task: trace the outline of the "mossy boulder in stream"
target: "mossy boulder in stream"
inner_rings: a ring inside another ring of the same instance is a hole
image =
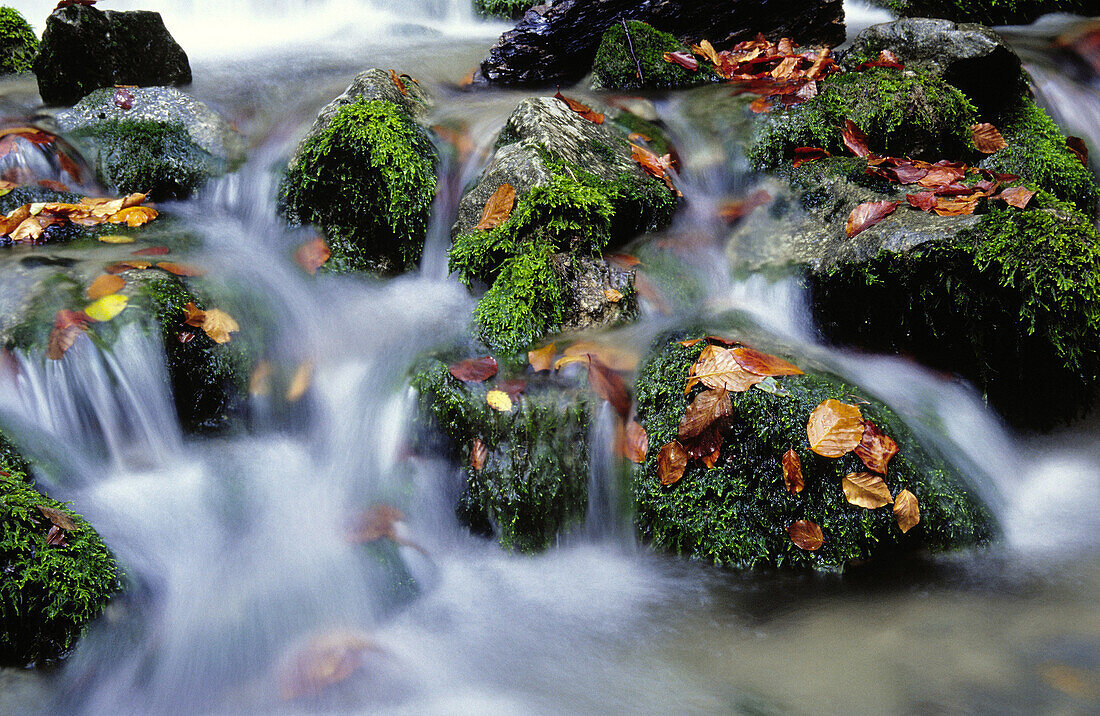
[[[407,93],[401,93],[389,73],[374,69],[359,75],[345,93],[325,107],[292,158],[280,191],[280,204],[291,223],[313,223],[325,232],[333,255],[328,268],[335,270],[367,270],[388,274],[399,273],[414,268],[420,260],[436,185],[435,167],[438,156],[425,130],[414,121],[427,107],[427,98],[411,79],[400,80]]]
[[[28,464],[0,433],[0,665],[15,666],[46,663],[58,659],[72,648],[86,625],[100,613],[111,595],[120,588],[118,567],[100,537],[87,522],[67,505],[41,494],[33,487]],[[76,526],[72,529],[60,529],[52,545],[48,541],[53,523],[39,508],[60,512],[53,519],[65,525],[65,517]]]
[[[593,89],[616,90],[651,88],[663,89],[685,87],[717,80],[717,76],[702,66],[694,72],[662,58],[665,52],[688,52],[688,47],[671,34],[663,32],[643,22],[628,21],[625,29],[622,23],[611,25],[603,35],[593,63]],[[640,66],[642,76],[637,75]]]
[[[610,267],[600,258],[605,249],[621,244],[636,234],[668,224],[676,206],[676,198],[662,182],[646,174],[632,158],[626,132],[612,122],[597,124],[582,117],[557,98],[527,99],[518,106],[500,133],[493,158],[460,203],[450,256],[450,267],[468,287],[489,286],[477,309],[478,330],[482,340],[495,349],[518,351],[552,331],[611,325],[631,318],[636,310],[632,272]],[[486,203],[505,183],[513,187],[517,199],[506,221],[491,229],[476,229]]]
[[[922,445],[894,412],[870,395],[824,372],[778,378],[778,394],[753,388],[744,393],[731,393],[732,413],[721,430],[721,452],[712,468],[693,460],[677,482],[662,487],[657,473],[660,447],[676,439],[686,408],[704,386],[697,386],[684,395],[689,369],[703,349],[705,342],[686,347],[677,342],[661,342],[641,370],[637,385],[637,413],[650,441],[648,459],[635,473],[636,518],[640,535],[654,546],[715,564],[750,568],[770,566],[834,570],[865,560],[890,558],[917,550],[937,552],[984,544],[995,534],[991,516],[954,469]],[[906,488],[918,498],[920,523],[903,534],[889,505],[871,510],[848,503],[841,486],[843,477],[869,470],[853,452],[834,459],[810,451],[806,423],[812,411],[828,398],[858,406],[863,417],[897,442],[900,451],[888,462],[885,480],[892,496]],[[809,520],[821,528],[825,543],[815,552],[796,547],[787,529],[798,520]],[[781,459],[790,448],[799,455],[805,488],[793,495],[785,487]]]
[[[1095,0],[870,0],[871,4],[885,8],[902,16],[942,18],[951,20],[975,22],[990,25],[1019,24],[1030,23],[1044,14],[1057,12],[1070,13],[1087,16],[1096,14]]]
[[[0,75],[19,74],[30,72],[33,60],[39,48],[39,40],[32,28],[18,11],[9,7],[0,7]]]

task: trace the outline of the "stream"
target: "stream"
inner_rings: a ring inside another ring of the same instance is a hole
[[[185,436],[176,418],[159,345],[137,332],[123,336],[109,354],[82,340],[60,361],[20,354],[18,381],[0,381],[0,416],[28,453],[49,467],[49,494],[74,503],[115,552],[135,586],[113,601],[60,670],[46,672],[0,669],[0,713],[751,713],[1084,713],[1100,707],[1100,424],[1095,415],[1050,434],[1018,436],[966,384],[899,357],[840,351],[817,343],[802,293],[791,278],[730,273],[719,241],[726,238],[712,208],[751,181],[734,134],[744,119],[700,119],[730,105],[710,88],[647,97],[680,149],[687,207],[668,231],[638,241],[691,241],[692,250],[668,253],[705,279],[707,296],[693,311],[717,322],[730,314],[880,397],[968,476],[1005,528],[1001,540],[987,550],[909,563],[860,567],[842,575],[725,571],[653,552],[636,542],[620,491],[609,417],[594,421],[588,523],[541,556],[511,555],[459,525],[453,507],[464,476],[449,464],[408,450],[415,403],[406,378],[417,356],[461,337],[476,300],[446,270],[449,231],[460,195],[513,108],[529,91],[464,91],[457,85],[507,25],[477,20],[464,0],[113,0],[110,9],[156,9],[191,59],[194,95],[234,123],[248,141],[248,162],[187,201],[157,204],[199,240],[189,258],[237,295],[232,312],[243,326],[262,322],[279,366],[312,365],[312,388],[299,403],[254,397],[246,432],[211,438]],[[416,77],[436,98],[432,123],[463,124],[479,148],[463,163],[443,165],[421,272],[392,279],[303,274],[290,257],[309,231],[286,228],[273,207],[279,172],[321,107],[368,67],[395,68]],[[386,586],[342,534],[347,506],[370,504],[396,492],[412,496],[402,532],[425,550],[399,549],[421,592],[403,611],[386,610]],[[281,699],[273,669],[311,633],[362,630],[375,645],[355,677],[305,703]],[[1040,25],[1009,33],[1037,79],[1037,97],[1066,128],[1100,147],[1100,78],[1073,79],[1046,53]],[[40,105],[32,78],[0,82],[0,112],[11,121],[32,121]],[[610,333],[607,339],[641,351],[676,319],[647,306],[638,322]],[[15,6],[39,29],[54,1],[16,0]],[[849,3],[849,34],[889,16]],[[0,257],[0,276],[17,275],[15,253]],[[0,280],[0,305],[11,300],[18,281]],[[32,250],[80,260],[62,245]]]

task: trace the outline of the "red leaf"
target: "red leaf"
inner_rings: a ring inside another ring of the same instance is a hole
[[[115,90],[113,97],[114,104],[121,109],[126,110],[132,109],[134,98],[134,96],[127,88],[120,87]]]
[[[858,205],[851,213],[846,223],[846,236],[851,238],[880,222],[896,210],[899,202],[885,201],[869,202]]]
[[[823,149],[810,147],[799,147],[794,150],[794,160],[793,167],[797,168],[803,164],[831,156],[829,152]]]
[[[526,390],[527,386],[527,381],[522,379],[511,379],[513,380],[502,381],[498,383],[495,388],[504,392],[514,401],[518,400],[518,396]]]
[[[1025,208],[1036,193],[1021,186],[1018,186],[1005,189],[992,198],[1001,200],[1014,207],[1021,209]]]
[[[914,194],[909,194],[906,198],[909,204],[914,207],[926,212],[931,212],[936,205],[937,200],[935,192],[922,192]]]
[[[869,137],[862,130],[849,119],[846,119],[844,128],[842,132],[843,141],[846,147],[854,154],[861,157],[867,157],[870,153],[868,146]]]
[[[665,52],[662,56],[664,61],[678,65],[692,72],[697,71],[699,65],[698,61],[694,56],[686,52],[678,51],[676,52]]]
[[[876,67],[886,67],[900,70],[904,68],[904,64],[902,64],[897,56],[891,50],[882,50],[878,58],[874,60],[861,63],[856,69],[856,71],[862,71],[869,68]]]
[[[629,416],[631,405],[631,399],[625,383],[620,375],[591,354],[588,354],[589,366],[588,376],[590,385],[597,394],[609,402],[623,420]]]
[[[555,94],[555,98],[563,102],[574,112],[578,114],[583,118],[588,120],[596,124],[602,124],[605,118],[603,114],[594,111],[586,105],[571,99],[564,96],[559,91]]]
[[[906,164],[884,170],[888,176],[901,184],[910,184],[919,182],[928,175],[929,169],[915,166],[911,164]]]
[[[496,359],[491,356],[486,356],[479,358],[472,358],[450,365],[449,371],[456,379],[466,382],[483,382],[497,374],[498,366]]]
[[[75,342],[78,337],[85,331],[88,324],[93,320],[83,312],[62,309],[55,315],[55,323],[48,340],[47,353],[47,358],[53,360],[60,360],[64,354]]]

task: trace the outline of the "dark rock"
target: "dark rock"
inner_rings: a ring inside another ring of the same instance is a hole
[[[1095,0],[869,0],[871,4],[881,6],[903,17],[924,17],[941,18],[963,22],[974,22],[989,25],[998,25],[1030,23],[1045,14],[1059,12],[1086,16],[1095,15],[1097,11]]]
[[[806,0],[721,0],[711,3],[686,2],[681,0],[556,0],[530,9],[514,29],[502,35],[481,65],[476,79],[484,82],[513,85],[546,85],[576,81],[589,71],[602,35],[610,26],[623,20],[640,20],[682,39],[707,39],[720,49],[753,37],[760,31],[770,37],[786,36],[803,45],[818,43],[836,45],[844,41],[843,8],[840,0],[813,2]]]
[[[32,63],[39,46],[39,39],[29,24],[17,10],[7,7],[0,7],[0,75],[17,74],[30,72]]]
[[[41,47],[34,63],[40,94],[46,104],[73,104],[95,89],[120,85],[156,86],[161,85],[182,85],[191,83],[191,71],[186,54],[167,31],[159,13],[144,11],[121,12],[111,11],[103,12],[87,5],[69,5],[55,10],[47,20]]]
[[[566,254],[555,254],[552,260],[554,274],[566,285],[563,318],[560,328],[564,331],[576,331],[625,323],[633,318],[637,311],[634,272],[612,266],[602,259]]]
[[[525,12],[535,5],[540,4],[540,0],[474,0],[474,8],[481,16],[505,18],[515,20],[522,17]]]

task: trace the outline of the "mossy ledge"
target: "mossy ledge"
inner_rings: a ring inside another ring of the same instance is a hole
[[[119,571],[115,561],[99,536],[85,520],[67,505],[40,494],[33,486],[28,464],[0,433],[0,665],[9,666],[43,665],[63,657],[73,646],[87,624],[100,614],[111,595],[120,590]],[[52,523],[38,510],[39,506],[60,510],[77,524],[77,529],[64,532],[66,546],[49,546],[46,540]]]
[[[667,52],[688,51],[688,47],[671,34],[661,31],[646,23],[638,21],[627,21],[625,30],[622,23],[613,24],[604,32],[593,63],[593,89],[619,90],[653,88],[662,89],[686,87],[715,81],[719,78],[704,63],[694,72],[663,59],[663,54]],[[638,65],[641,65],[642,77],[638,76]],[[630,43],[626,40],[629,29]]]
[[[783,377],[779,382],[789,395],[775,395],[755,389],[732,395],[733,413],[717,464],[712,469],[693,462],[675,485],[661,487],[657,474],[657,456],[661,446],[674,439],[687,405],[702,388],[683,394],[688,370],[703,348],[702,343],[689,348],[662,340],[643,367],[637,385],[637,413],[649,437],[649,457],[635,472],[636,520],[640,536],[655,547],[715,564],[747,568],[773,567],[839,570],[856,561],[897,557],[915,551],[939,552],[989,543],[996,531],[988,511],[949,465],[923,446],[895,413],[878,401],[834,377],[824,374]],[[889,507],[869,510],[847,503],[840,484],[846,474],[867,470],[852,452],[839,459],[824,458],[810,451],[806,433],[807,417],[820,402],[829,398],[859,405],[864,417],[896,440],[901,450],[890,462],[885,480],[893,495],[907,488],[920,502],[920,523],[903,535]],[[813,553],[793,545],[788,533],[789,524],[805,518],[821,526],[825,544]],[[801,458],[806,488],[796,496],[786,492],[780,458],[792,446]]]
[[[474,10],[483,17],[495,17],[516,20],[520,18],[533,6],[541,4],[543,0],[474,0]]]
[[[32,71],[32,62],[39,48],[39,39],[30,25],[18,11],[10,7],[0,7],[0,75],[28,73]]]
[[[398,273],[414,268],[420,260],[436,185],[436,152],[426,133],[398,106],[388,101],[359,99],[341,107],[322,131],[306,140],[285,176],[280,192],[280,204],[290,222],[300,224],[313,223],[326,233],[333,255],[329,266],[330,270],[365,270],[388,274]]]

